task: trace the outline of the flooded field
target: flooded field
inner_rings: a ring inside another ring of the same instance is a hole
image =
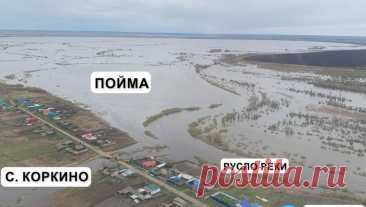
[[[306,168],[321,164],[328,165],[349,165],[348,190],[364,197],[366,186],[365,168],[366,158],[366,93],[354,89],[364,85],[366,78],[361,71],[353,76],[346,73],[325,74],[321,69],[302,66],[263,65],[244,61],[225,61],[225,57],[251,54],[290,53],[352,49],[364,49],[360,46],[332,43],[290,41],[242,40],[130,38],[22,37],[5,37],[0,39],[0,76],[2,81],[40,87],[58,96],[65,98],[97,113],[113,126],[129,133],[139,143],[116,153],[123,157],[141,157],[145,155],[158,155],[174,161],[187,160],[217,163],[222,157],[288,157],[291,164],[303,164]],[[150,94],[142,95],[98,95],[90,93],[89,78],[92,71],[150,71],[152,78],[152,89]]]

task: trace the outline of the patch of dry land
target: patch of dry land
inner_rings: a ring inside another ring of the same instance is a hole
[[[240,55],[232,55],[234,54],[223,55],[218,62],[233,65],[238,65],[253,64],[261,68],[284,72],[303,73],[310,73],[325,77],[327,78],[321,78],[319,77],[311,79],[305,77],[301,80],[307,82],[317,87],[363,93],[366,93],[366,84],[364,81],[360,81],[360,78],[366,78],[366,50],[343,50],[339,51],[330,51],[312,52],[300,53],[278,54],[250,55],[246,54]]]
[[[99,171],[94,175],[93,180],[94,180],[91,186],[87,188],[81,188],[67,189],[63,191],[56,193],[55,198],[55,206],[83,207],[87,207],[94,206],[98,207],[109,206],[115,206],[126,207],[139,206],[143,207],[158,206],[164,202],[168,202],[174,199],[174,196],[169,194],[166,192],[162,193],[154,199],[143,201],[137,204],[127,195],[118,194],[117,192],[121,190],[126,189],[127,187],[136,189],[142,187],[149,183],[138,176],[130,176],[127,178],[121,178],[103,174],[103,171]]]
[[[69,133],[78,137],[82,140],[101,148],[103,150],[110,151],[133,145],[135,142],[128,134],[110,126],[104,121],[96,116],[91,112],[77,106],[72,103],[52,95],[43,90],[37,88],[25,87],[21,85],[14,85],[0,84],[0,167],[7,166],[58,166],[67,164],[78,163],[92,158],[96,155],[87,149],[80,143],[72,142],[69,138],[37,120],[36,118],[18,109],[18,107],[21,107],[61,128]]]
[[[145,121],[143,122],[143,126],[146,127],[147,127],[154,122],[166,116],[167,116],[179,113],[186,111],[196,111],[201,109],[198,107],[188,107],[186,108],[172,108],[163,110],[157,114],[147,117]]]

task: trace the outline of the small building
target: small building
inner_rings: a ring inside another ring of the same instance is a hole
[[[72,141],[68,140],[62,143],[58,143],[56,146],[56,148],[58,151],[65,150],[67,148],[75,146],[74,145],[74,143]]]
[[[197,190],[199,186],[200,182],[201,181],[197,178],[193,178],[193,179],[188,180],[186,183],[187,186],[195,190]]]
[[[69,122],[65,121],[62,121],[55,123],[60,127],[64,129],[70,130],[74,132],[78,130],[78,126],[75,125]]]
[[[38,119],[36,117],[32,116],[28,117],[27,117],[25,121],[26,125],[30,126],[36,123],[37,123]]]
[[[160,187],[158,185],[154,184],[148,184],[143,187],[136,190],[129,186],[117,192],[117,194],[122,195],[128,195],[134,202],[138,203],[141,201],[152,199],[153,197],[158,195],[161,191]]]
[[[40,127],[39,132],[39,133],[44,134],[44,136],[48,135],[52,135],[55,134],[55,130],[45,125],[44,125]]]
[[[161,190],[159,186],[155,184],[149,184],[145,186],[144,185],[144,189],[152,196],[153,196],[161,192]]]
[[[43,109],[44,107],[44,105],[40,104],[32,104],[34,105],[29,105],[27,106],[29,110],[34,111],[38,111]]]
[[[55,112],[49,111],[47,115],[49,119],[54,119],[57,115]]]
[[[166,202],[161,203],[159,207],[188,207],[192,205],[189,205],[189,203],[183,199],[179,197],[175,197],[177,198],[174,198],[174,200],[168,203],[164,203]]]
[[[143,201],[144,200],[148,200],[152,198],[152,196],[148,191],[143,188],[141,188],[137,190],[137,194],[136,195],[138,199]],[[131,198],[133,198],[132,196]]]
[[[86,147],[85,146],[81,144],[78,144],[74,146],[74,150],[79,151],[86,149]]]
[[[13,106],[7,105],[9,106],[0,106],[0,111],[3,111],[6,112],[4,111],[8,112],[13,110]]]
[[[118,191],[117,192],[118,195],[130,195],[134,193],[135,191],[131,186],[127,186],[127,187]]]
[[[173,176],[169,178],[168,177],[167,182],[176,186],[182,186],[186,183],[186,179],[185,181],[181,176]]]
[[[83,154],[84,153],[88,151],[88,147],[87,149],[84,145],[80,144],[74,144],[73,142],[72,146],[69,146],[65,148],[65,151],[69,152],[75,155]]]
[[[4,99],[0,98],[0,112],[2,110],[6,110],[10,108],[11,107]]]
[[[123,169],[119,171],[118,174],[124,177],[126,177],[131,176],[135,174],[135,172],[129,169]]]
[[[62,144],[69,147],[74,145],[74,144],[71,140],[67,140]]]
[[[188,181],[189,180],[191,180],[195,178],[194,176],[184,173],[180,173],[179,176],[180,176],[184,179]]]
[[[99,140],[94,140],[94,144],[100,147],[107,147],[113,145],[113,142],[107,139],[97,139]]]
[[[154,176],[158,176],[162,175],[161,171],[162,169],[155,167],[148,170],[148,171],[150,175]]]
[[[47,116],[49,111],[49,109],[43,109],[39,112],[42,112],[44,116]]]
[[[15,104],[26,106],[33,105],[33,101],[31,99],[20,97],[22,98],[17,98],[15,102],[17,103]]]
[[[166,166],[168,164],[165,162],[161,162],[163,161],[159,162],[159,164],[155,167],[158,168],[162,168]]]
[[[155,160],[145,160],[145,162],[144,160],[142,164],[144,169],[145,167],[147,169],[148,168],[152,168],[156,166],[157,165],[157,161]]]
[[[89,141],[92,141],[97,139],[98,138],[91,133],[87,133],[80,136],[82,137],[82,138]]]
[[[173,201],[172,203],[176,206],[179,207],[188,207],[188,202],[183,199],[179,197],[176,197]]]

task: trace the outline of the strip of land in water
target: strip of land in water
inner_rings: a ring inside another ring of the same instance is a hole
[[[351,68],[358,67],[366,67],[366,50],[362,49],[363,50],[346,50],[324,51],[297,53],[271,54],[265,54],[251,55],[246,58],[250,60],[262,62],[267,62],[283,64],[308,65],[312,66],[331,67]]]
[[[303,78],[297,80],[307,82],[317,87],[355,92],[360,93],[366,93],[366,83],[362,80],[366,78],[366,50],[339,50],[337,51],[326,51],[314,52],[296,53],[274,54],[227,54],[218,59],[216,63],[221,63],[231,65],[244,65],[248,64],[257,65],[259,69],[268,69],[282,72],[301,73],[311,73],[324,76],[324,78]]]
[[[188,107],[186,108],[172,108],[163,110],[159,113],[148,117],[146,119],[143,123],[143,126],[146,127],[147,127],[154,122],[165,116],[168,116],[173,114],[180,113],[184,111],[196,111],[201,109],[198,107]]]

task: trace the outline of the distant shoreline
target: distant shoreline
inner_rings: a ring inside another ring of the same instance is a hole
[[[248,55],[247,60],[260,62],[271,63],[283,64],[302,65],[325,67],[351,68],[366,67],[366,49],[355,49],[353,50],[344,50],[322,51],[295,53],[269,54],[264,54]]]
[[[290,41],[300,41],[323,42],[329,42],[351,44],[355,44],[366,45],[366,36],[333,36],[311,35],[295,35],[273,34],[210,34],[188,33],[160,33],[138,32],[125,32],[103,31],[55,31],[33,30],[0,30],[0,38],[7,37],[114,37],[147,38],[161,38],[184,39],[216,39],[239,40],[267,40]]]

